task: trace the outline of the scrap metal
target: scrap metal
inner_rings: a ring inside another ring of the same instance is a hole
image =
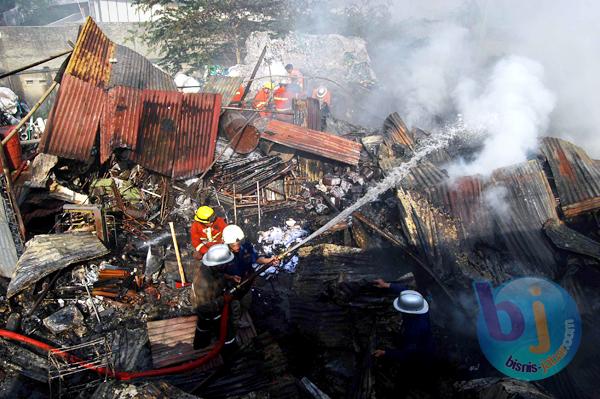
[[[222,98],[222,104],[227,107],[231,102],[231,100],[235,95],[237,91],[243,82],[243,77],[221,76],[214,76],[209,76],[206,80],[206,82],[203,88],[203,92],[210,93],[221,94]]]
[[[566,217],[574,217],[600,208],[600,165],[598,161],[592,160],[582,148],[564,140],[552,137],[547,137],[541,140],[540,151],[549,164],[553,179],[557,190],[561,208]]]
[[[288,123],[276,120],[272,120],[267,124],[265,132],[260,135],[264,139],[296,149],[317,155],[351,165],[358,165],[362,146],[358,143],[338,136],[305,128]]]

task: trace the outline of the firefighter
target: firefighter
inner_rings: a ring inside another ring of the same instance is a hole
[[[254,98],[252,102],[252,108],[262,111],[267,110],[270,100],[271,92],[274,88],[274,84],[271,82],[266,82],[263,86],[257,93]],[[267,112],[260,112],[260,117],[265,117],[270,114]]]
[[[304,90],[304,79],[303,75],[299,70],[294,68],[292,64],[287,64],[285,67],[287,73],[290,80],[292,84],[296,84],[301,88],[299,89]]]
[[[240,85],[235,94],[232,98],[230,102],[231,103],[237,103],[241,102],[243,96],[245,92],[245,87],[244,85]]]
[[[325,106],[328,108],[331,106],[331,94],[325,86],[319,86],[313,90],[312,97],[318,100],[320,105],[320,108],[323,110]]]
[[[203,255],[215,244],[223,243],[222,233],[227,224],[224,219],[215,215],[214,209],[208,206],[202,206],[197,209],[191,228],[191,243],[195,250],[194,254],[194,258],[198,259],[202,259]]]
[[[434,356],[434,345],[429,314],[429,304],[419,292],[412,290],[408,290],[405,285],[398,283],[390,283],[379,279],[374,281],[375,286],[392,291],[399,296],[393,302],[394,307],[402,316],[402,329],[397,341],[398,346],[394,348],[377,349],[373,354],[376,357],[383,357],[401,363],[403,366],[414,367],[418,365],[425,367],[431,366]]]
[[[223,237],[224,243],[228,245],[230,250],[234,255],[234,259],[225,272],[225,278],[235,283],[239,283],[243,280],[248,278],[252,272],[254,263],[261,264],[265,264],[272,263],[275,267],[280,263],[276,256],[271,257],[259,256],[253,246],[250,242],[244,241],[245,235],[242,229],[236,225],[228,225],[223,232]]]
[[[282,80],[279,85],[279,87],[275,91],[273,97],[275,109],[276,111],[283,112],[292,113],[292,104],[294,96],[292,92],[288,88],[289,80]],[[275,114],[276,118],[283,121],[290,122],[293,120],[293,115],[289,114]]]
[[[206,347],[214,337],[218,336],[219,332],[221,314],[225,303],[223,295],[226,288],[224,273],[226,267],[234,258],[233,254],[225,244],[217,244],[210,247],[204,256],[199,267],[195,268],[192,286],[192,296],[191,300],[198,317],[194,346],[195,349]],[[228,334],[224,345],[231,345],[235,343],[236,327],[241,315],[239,303],[234,307],[232,301],[231,310],[231,318],[228,327]]]

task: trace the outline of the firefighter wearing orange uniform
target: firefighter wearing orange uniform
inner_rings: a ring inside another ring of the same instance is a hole
[[[191,243],[195,250],[194,258],[201,259],[211,246],[218,244],[223,243],[222,233],[227,224],[225,220],[220,217],[216,217],[214,210],[210,207],[206,206],[200,206],[196,212],[191,228]]]
[[[300,90],[304,90],[304,79],[303,75],[298,69],[294,69],[293,65],[288,63],[285,67],[286,71],[291,82],[291,83],[296,84],[302,89]]]
[[[232,97],[231,101],[232,103],[239,102],[240,102],[245,92],[245,89],[244,85],[240,85],[234,96]]]
[[[292,101],[295,96],[288,88],[288,81],[282,81],[277,89],[274,93],[273,98],[274,102],[275,110],[281,112],[292,112]],[[284,121],[293,121],[293,115],[281,114],[275,114],[275,118]]]
[[[268,82],[264,84],[262,89],[258,91],[252,103],[252,108],[262,111],[267,109],[269,104],[271,94],[271,90],[273,90],[274,86],[272,82]],[[260,112],[260,117],[265,117],[270,114],[267,112]]]
[[[320,87],[314,89],[312,95],[312,97],[318,100],[321,108],[322,108],[326,105],[331,108],[331,94],[326,87],[322,86],[318,86]]]

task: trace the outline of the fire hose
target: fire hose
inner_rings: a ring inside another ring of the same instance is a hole
[[[61,357],[71,363],[75,363],[84,368],[109,377],[124,381],[147,377],[153,377],[181,373],[193,370],[201,366],[209,361],[219,354],[224,345],[228,330],[229,306],[228,306],[232,299],[232,295],[228,293],[224,295],[224,305],[221,317],[219,338],[217,343],[208,353],[201,357],[192,361],[179,365],[149,370],[132,372],[114,371],[104,367],[95,366],[80,358],[56,348],[36,339],[4,329],[0,329],[0,337],[24,343],[55,354]]]

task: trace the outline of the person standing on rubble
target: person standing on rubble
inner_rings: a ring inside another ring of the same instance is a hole
[[[228,225],[223,232],[223,238],[225,245],[226,243],[235,257],[225,271],[225,279],[237,284],[246,279],[251,275],[254,270],[252,266],[255,263],[260,265],[272,263],[276,267],[279,263],[279,259],[275,256],[269,257],[259,256],[251,243],[244,241],[245,235],[242,229],[236,225]]]
[[[407,289],[408,287],[399,283],[390,283],[380,279],[374,281],[375,286],[381,288],[389,290],[398,295],[393,304],[394,308],[402,314],[402,329],[400,334],[397,338],[397,348],[376,349],[373,355],[378,358],[382,357],[395,361],[411,368],[417,367],[420,365],[424,367],[431,367],[434,357],[434,344],[429,314],[429,304],[419,292]]]
[[[264,112],[268,109],[271,98],[271,92],[274,88],[274,84],[271,82],[266,82],[263,86],[257,93],[254,98],[252,102],[252,107],[257,110],[264,111],[259,113],[261,117],[266,117],[270,114],[268,112]]]
[[[224,273],[228,264],[233,261],[234,255],[225,244],[215,244],[208,250],[202,259],[200,267],[195,268],[192,286],[192,304],[198,316],[194,345],[194,349],[199,349],[208,346],[214,337],[218,336],[219,332],[221,314],[225,303],[223,294],[226,288]],[[230,305],[231,313],[227,338],[225,342],[226,347],[232,348],[235,342],[236,328],[241,316],[239,302],[232,301]]]
[[[222,218],[215,215],[214,209],[208,206],[202,206],[197,209],[191,228],[191,243],[195,250],[194,255],[194,259],[201,259],[213,245],[223,243],[223,239],[222,235],[223,231],[227,225],[226,221]]]
[[[276,111],[288,113],[292,113],[292,103],[294,95],[288,88],[289,81],[284,79],[280,83],[278,88],[275,90],[273,98]],[[289,114],[276,114],[275,117],[276,119],[288,122],[293,122],[293,115]]]
[[[290,80],[292,84],[296,84],[301,88],[299,89],[304,90],[304,78],[302,73],[291,64],[287,64],[285,67],[288,77]]]

